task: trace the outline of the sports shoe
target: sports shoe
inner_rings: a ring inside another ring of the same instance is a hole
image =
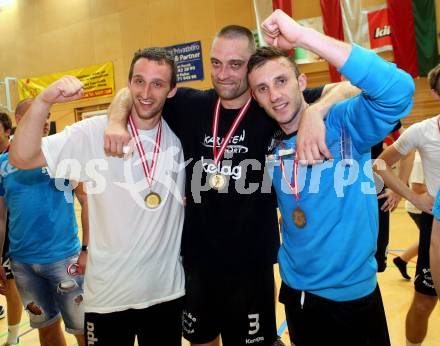
[[[403,278],[407,280],[410,280],[411,278],[407,273],[407,262],[405,262],[400,256],[393,258],[393,261],[396,266],[400,272]]]
[[[6,312],[3,306],[0,305],[0,319],[1,319],[5,318],[6,314]]]
[[[278,338],[272,345],[273,346],[286,346],[284,342],[280,340],[282,339]]]

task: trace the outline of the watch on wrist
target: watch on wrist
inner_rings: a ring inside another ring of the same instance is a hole
[[[88,250],[88,245],[82,245],[81,248],[82,253],[83,252],[87,252]]]

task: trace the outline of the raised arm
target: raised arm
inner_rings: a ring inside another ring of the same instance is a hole
[[[83,97],[83,85],[79,80],[71,76],[65,76],[53,83],[36,97],[32,104],[18,125],[10,148],[9,157],[10,163],[14,166],[21,169],[29,169],[46,166],[46,160],[41,149],[41,141],[43,134],[44,125],[50,109],[53,104],[73,101]]]
[[[131,138],[127,128],[128,118],[133,104],[131,94],[126,86],[118,91],[108,110],[109,121],[104,135],[104,149],[107,155],[122,157],[124,154],[124,147],[129,145]]]
[[[359,153],[367,153],[373,145],[385,137],[392,129],[398,120],[407,114],[411,108],[414,85],[412,78],[405,72],[396,68],[396,66],[383,60],[373,52],[358,46],[335,40],[309,28],[302,27],[282,11],[276,10],[262,25],[265,36],[267,42],[283,49],[289,49],[293,47],[300,47],[311,51],[319,55],[336,67],[354,85],[364,91],[359,95],[354,97],[350,103],[342,102],[335,106],[336,113],[344,116],[332,117],[332,122],[338,122],[334,126],[345,127],[351,135],[352,143]]]
[[[281,10],[275,10],[262,24],[265,40],[270,44],[285,50],[289,50],[293,47],[300,47],[312,51],[326,60],[337,68],[343,67],[351,52],[351,45],[324,35],[312,29],[301,26]]]

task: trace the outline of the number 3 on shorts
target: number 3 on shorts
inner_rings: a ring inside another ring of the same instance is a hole
[[[250,328],[248,334],[251,335],[257,334],[260,328],[259,319],[259,314],[249,314],[248,317],[250,321],[250,324],[249,322]]]

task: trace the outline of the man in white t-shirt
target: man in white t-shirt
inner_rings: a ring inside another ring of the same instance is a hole
[[[74,77],[66,76],[52,84],[37,97],[17,129],[10,155],[11,161],[15,166],[25,169],[47,165],[51,175],[55,177],[73,178],[86,183],[89,204],[90,228],[89,254],[85,279],[85,319],[86,345],[133,345],[136,335],[139,345],[163,345],[172,346],[181,344],[181,306],[184,293],[184,276],[180,256],[181,233],[183,224],[183,211],[184,179],[183,154],[180,142],[161,117],[162,108],[167,98],[174,96],[176,89],[176,69],[173,57],[162,48],[149,48],[135,53],[130,69],[128,85],[134,101],[131,116],[131,131],[135,144],[134,155],[124,160],[108,157],[104,154],[104,130],[107,124],[107,116],[97,116],[66,127],[62,132],[44,139],[36,135],[42,127],[47,114],[54,103],[76,100],[83,96],[83,84]]]
[[[392,146],[388,147],[379,157],[375,164],[375,170],[383,179],[386,185],[394,191],[411,202],[416,208],[422,211],[420,226],[421,230],[415,281],[414,280],[415,294],[406,318],[406,331],[407,345],[420,345],[426,336],[429,317],[437,302],[437,295],[432,279],[429,261],[429,252],[433,219],[432,214],[433,203],[440,186],[440,115],[431,118],[415,124],[409,127]],[[421,158],[427,191],[423,194],[418,194],[410,189],[407,185],[393,174],[391,166],[414,149],[418,150]],[[440,100],[440,64],[428,74],[428,80],[432,92],[435,98]]]

